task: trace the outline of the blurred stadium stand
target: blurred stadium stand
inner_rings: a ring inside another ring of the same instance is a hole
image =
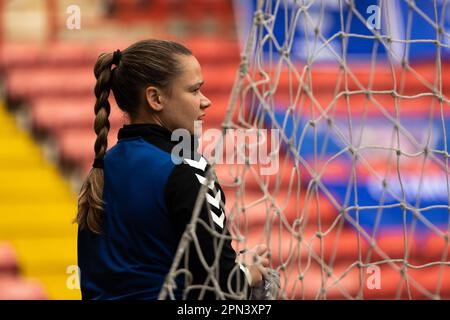
[[[161,1],[103,1],[75,1],[81,7],[81,30],[70,30],[65,27],[67,16],[66,9],[74,1],[1,1],[0,63],[3,88],[0,129],[3,134],[0,140],[0,178],[3,182],[0,188],[0,239],[6,243],[0,248],[0,299],[80,299],[80,290],[71,290],[67,285],[71,275],[67,269],[76,263],[76,226],[71,224],[76,212],[76,194],[92,163],[95,134],[92,128],[94,116],[93,108],[95,100],[93,93],[95,82],[93,67],[96,59],[100,53],[124,48],[135,41],[146,38],[172,38],[184,43],[191,48],[202,64],[206,85],[205,92],[214,101],[215,111],[210,117],[209,125],[219,126],[223,117],[239,60],[239,50],[235,32],[231,0]],[[112,97],[110,147],[117,141],[117,131],[127,120],[117,107]]]

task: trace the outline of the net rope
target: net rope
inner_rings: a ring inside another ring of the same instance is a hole
[[[324,21],[325,1],[258,0],[253,19],[222,127],[222,146],[229,129],[279,129],[281,146],[270,154],[280,159],[279,169],[276,174],[262,176],[259,164],[239,163],[221,164],[210,158],[211,168],[206,175],[208,183],[202,185],[191,220],[181,240],[172,266],[160,294],[161,299],[174,298],[175,280],[179,275],[191,276],[186,264],[192,241],[209,275],[207,282],[199,287],[217,292],[220,298],[243,298],[239,293],[229,295],[221,292],[217,278],[218,260],[224,240],[230,238],[237,251],[259,243],[267,243],[270,253],[271,267],[280,272],[282,281],[279,299],[324,299],[336,297],[348,299],[363,299],[371,296],[367,288],[368,271],[379,266],[381,279],[396,279],[396,287],[389,299],[442,298],[441,289],[444,284],[450,263],[448,256],[450,224],[436,226],[427,214],[443,208],[449,216],[450,192],[446,127],[450,100],[444,91],[442,49],[450,49],[450,34],[443,28],[444,15],[450,8],[448,0],[440,1],[442,11],[438,12],[437,0],[433,0],[434,14],[429,17],[413,0],[400,0],[408,4],[408,15],[404,40],[392,36],[387,1],[378,2],[385,24],[385,35],[373,28],[368,35],[349,32],[353,18],[366,24],[366,16],[357,10],[354,1],[335,0],[339,8],[340,30],[327,39],[320,30]],[[227,196],[226,211],[227,225],[232,237],[224,236],[198,217],[208,191],[208,184],[217,174]],[[401,252],[379,242],[381,217],[396,209],[400,209],[402,221],[396,242]],[[370,61],[362,68],[358,68],[347,53],[347,44],[353,37],[372,41],[373,48]],[[425,68],[410,62],[410,46],[419,43],[430,43],[436,46],[434,66]],[[194,232],[200,223],[215,236],[216,260],[208,267]],[[362,172],[379,185],[379,198],[376,205],[359,204],[358,188]],[[420,135],[404,124],[405,110],[415,101],[426,102],[420,112],[429,125],[420,127]],[[344,157],[347,161],[345,195],[341,200],[326,181],[339,173],[332,170]],[[367,124],[375,113],[379,117],[383,127],[391,129],[389,141],[367,141]],[[422,17],[435,31],[435,39],[411,39],[413,14]],[[422,206],[422,199],[433,183],[429,179],[437,174],[438,185],[444,185],[446,202]],[[430,249],[419,238],[417,229],[419,222],[441,245],[440,256],[430,261],[424,253]],[[302,25],[305,35],[305,63],[301,64],[291,58],[298,23]],[[281,44],[274,32],[275,18],[284,9],[285,36]],[[331,72],[333,87],[326,88],[332,98],[325,102],[321,91],[320,76]],[[439,124],[443,137],[443,149],[432,149],[434,123]],[[369,230],[360,224],[360,220],[367,211],[377,211],[373,228]],[[325,50],[332,58],[333,63],[324,70],[317,62]],[[418,180],[413,183],[405,177],[405,168],[412,167]],[[329,141],[338,141],[339,150],[333,154],[327,153]],[[302,151],[311,135],[312,157],[307,157]],[[425,271],[434,276],[432,286],[421,280]],[[276,113],[281,100],[287,105],[281,118]],[[384,89],[377,77],[389,79],[391,88]],[[320,15],[312,16],[310,10],[312,5],[319,6]],[[393,48],[399,44],[405,45],[401,55]],[[342,240],[343,234],[351,234],[351,244]],[[373,161],[372,154],[378,154],[383,166]],[[379,46],[387,53],[384,59],[379,57]],[[335,50],[334,41],[340,41],[341,51]],[[288,134],[287,124],[292,126],[291,132],[300,134]],[[321,141],[318,135],[325,132],[325,137]],[[358,110],[354,98],[360,101]],[[237,147],[236,152],[246,153]],[[413,219],[407,221],[408,213]],[[417,189],[411,188],[416,183]]]

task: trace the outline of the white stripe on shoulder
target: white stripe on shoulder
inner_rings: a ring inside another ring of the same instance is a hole
[[[207,163],[206,159],[202,156],[199,161],[197,161],[190,159],[183,159],[183,161],[192,167],[194,167],[203,171],[205,170]]]
[[[219,189],[215,197],[213,197],[209,194],[207,192],[206,196],[208,203],[209,203],[218,209],[220,209],[220,205],[221,197],[220,191]]]
[[[216,224],[223,229],[224,222],[225,216],[224,212],[222,210],[222,215],[221,213],[220,217],[216,215],[213,211],[210,211],[213,220],[215,224]]]
[[[197,174],[195,174],[197,178],[201,184],[206,185],[207,181],[208,180],[204,177],[196,173]],[[208,188],[212,190],[214,190],[214,182],[215,181],[211,180],[208,185]]]

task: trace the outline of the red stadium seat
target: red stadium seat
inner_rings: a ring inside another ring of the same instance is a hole
[[[236,219],[247,221],[249,228],[259,225],[263,225],[267,221],[268,217],[276,217],[278,209],[286,219],[288,224],[293,224],[296,220],[304,225],[316,225],[320,212],[320,221],[324,228],[330,225],[333,220],[337,218],[337,213],[325,197],[319,195],[319,207],[317,207],[316,200],[312,201],[305,197],[305,193],[300,193],[298,199],[284,190],[265,198],[263,191],[247,191],[238,198],[235,193],[224,190],[226,194],[226,206],[229,217]],[[246,208],[245,215],[242,211],[242,208]]]
[[[90,98],[74,98],[70,99],[56,98],[45,98],[35,99],[32,103],[31,112],[34,128],[39,131],[50,132],[58,136],[62,130],[76,128],[93,128],[95,116],[94,111],[95,97]],[[111,112],[109,117],[110,125],[113,127],[121,126],[129,121],[115,104],[115,100],[111,98]]]
[[[31,69],[15,70],[8,74],[6,84],[9,95],[15,99],[32,99],[45,96],[73,96],[92,95],[95,84],[95,79],[92,68],[64,68],[40,67]]]
[[[366,246],[366,251],[371,251],[370,252],[370,262],[375,262],[387,259],[403,259],[405,252],[405,242],[402,233],[397,230],[390,233],[386,232],[379,234],[375,237],[374,247],[371,250],[369,245]],[[408,240],[408,259],[414,259],[418,254],[419,249],[416,240],[413,238]],[[368,253],[369,252],[365,252],[363,258],[369,259]]]
[[[7,70],[18,68],[25,68],[34,67],[39,65],[56,66],[62,66],[66,65],[71,66],[80,65],[92,62],[89,53],[89,47],[79,42],[57,42],[40,46],[34,43],[13,43],[9,42],[2,45],[1,50],[2,54],[1,55],[0,65]]]
[[[94,158],[94,144],[96,139],[96,135],[93,129],[71,129],[69,130],[65,130],[57,137],[57,143],[59,147],[61,158],[62,160],[82,167],[90,161],[91,165]],[[108,149],[117,143],[117,136],[118,128],[111,128],[108,137]]]
[[[359,285],[356,268],[351,268],[347,270],[350,266],[342,264],[334,265],[329,275],[317,262],[313,261],[309,265],[305,260],[302,264],[296,265],[292,265],[284,269],[280,269],[281,283],[285,295],[281,298],[310,299],[343,299],[356,296]],[[323,285],[325,295],[319,296]]]
[[[343,75],[338,66],[333,66],[313,67],[311,71],[311,81],[307,72],[302,75],[305,66],[297,65],[296,69],[300,74],[294,74],[286,68],[280,71],[278,82],[274,83],[275,75],[273,74],[269,75],[271,80],[270,84],[276,87],[277,95],[282,94],[288,94],[291,83],[293,88],[297,88],[302,84],[312,88],[313,95],[326,94],[333,95],[338,88],[341,91],[345,91]],[[382,65],[376,66],[374,74],[364,66],[354,65],[349,68],[353,75],[348,74],[347,87],[349,91],[364,90],[368,88],[370,76],[373,76],[373,82],[370,90],[386,90],[391,91],[394,87],[393,78],[391,70]],[[425,92],[432,92],[414,73],[407,71],[404,75],[404,89],[402,94],[413,95]],[[427,81],[429,85],[433,86],[435,72],[434,68],[427,65],[414,66],[415,71],[423,77]],[[450,78],[443,72],[442,80],[443,92],[450,89]],[[397,83],[395,87],[399,87],[402,72],[400,68],[395,70]],[[256,73],[253,79],[254,82],[263,80],[267,78]],[[292,76],[290,81],[289,74]],[[254,71],[250,71],[250,75]],[[358,80],[354,80],[353,76]],[[336,87],[338,83],[340,86]]]
[[[0,300],[43,300],[48,299],[48,295],[45,290],[41,284],[35,281],[22,279],[23,278],[4,278],[0,280]]]
[[[228,65],[231,70],[237,70],[239,63],[239,47],[237,42],[229,40],[225,38],[221,39],[213,38],[195,37],[182,40],[183,45],[184,44],[191,50],[202,66],[202,71],[205,71],[206,69],[215,67],[219,65]]]
[[[268,214],[261,208],[259,214],[263,220],[259,226],[251,222],[251,216],[247,215],[247,225],[245,220],[239,225],[240,233],[246,238],[240,243],[234,241],[235,246],[251,248],[259,243],[266,243],[272,252],[272,263],[276,266],[282,263],[295,263],[300,256],[303,260],[313,253],[328,263],[334,262],[354,262],[360,259],[364,263],[375,263],[381,261],[395,259],[402,259],[404,251],[401,233],[384,235],[376,237],[375,242],[376,249],[371,250],[368,240],[361,234],[358,247],[358,235],[355,230],[344,225],[339,231],[339,224],[332,230],[321,228],[323,235],[320,239],[318,232],[319,228],[313,223],[307,225],[300,231],[299,227],[293,227],[289,220],[281,223],[279,217],[273,214]],[[408,261],[414,262],[414,258],[417,254],[418,249],[416,241],[412,240],[410,246],[410,251]]]
[[[410,295],[407,294],[407,288],[405,280],[400,271],[400,265],[388,263],[380,265],[378,270],[374,265],[360,268],[344,263],[337,263],[332,266],[332,273],[327,275],[326,268],[322,269],[319,264],[313,259],[309,267],[305,260],[298,266],[294,264],[288,266],[285,270],[279,268],[282,286],[288,298],[305,299],[317,299],[323,283],[326,294],[326,299],[358,299],[358,293],[362,294],[361,299],[430,299],[438,291],[437,280],[441,272],[442,278],[439,294],[441,299],[448,299],[450,295],[449,285],[450,267],[443,267],[442,272],[437,267],[428,267],[420,269],[408,269],[407,273]]]
[[[188,2],[184,1],[178,1],[156,0],[138,3],[131,0],[119,0],[117,3],[116,16],[123,22],[128,24],[133,22],[153,20],[163,22],[173,17],[181,18],[188,20],[191,24],[202,20],[211,15],[216,19],[220,19],[224,22],[232,20],[233,14],[231,0],[192,0]]]
[[[421,289],[426,289],[428,292],[436,295],[439,294],[440,299],[450,299],[450,266],[446,265],[440,266],[431,266],[415,269],[408,269],[408,273],[424,288]],[[415,286],[412,286],[412,291],[414,299],[430,299],[429,295],[426,295],[423,290],[421,290]]]
[[[0,242],[0,278],[5,277],[3,276],[8,276],[12,277],[17,275],[19,271],[19,265],[17,255],[13,247],[9,244],[5,242]]]
[[[436,266],[432,266],[414,269],[408,267],[407,272],[408,284],[410,295],[407,294],[407,283],[398,268],[391,267],[393,265],[386,264],[381,267],[380,275],[381,279],[381,289],[371,289],[366,286],[364,289],[364,294],[365,298],[374,299],[430,299],[436,294],[439,289],[441,299],[450,299],[450,268],[444,265],[441,270]],[[438,288],[438,278],[442,276],[440,288]]]
[[[229,95],[235,82],[237,73],[236,72],[235,65],[224,64],[226,65],[218,65],[213,68],[204,67],[202,68],[203,80],[206,82],[202,88],[203,93],[207,95],[221,94],[225,94]]]
[[[448,260],[450,256],[450,250],[449,241],[446,242],[444,238],[433,233],[432,232],[423,242],[423,247],[426,249],[421,251],[421,261],[424,263],[435,261],[441,261],[444,259]]]
[[[280,222],[278,217],[270,219],[268,219],[267,230],[262,227],[256,228],[249,227],[249,231],[247,235],[243,232],[247,242],[237,243],[233,243],[241,249],[244,247],[251,248],[259,243],[264,243],[270,248],[271,254],[271,262],[273,266],[277,267],[283,264],[290,265],[295,265],[300,260],[305,261],[309,257],[322,260],[328,263],[337,259],[340,261],[354,261],[358,256],[358,251],[356,235],[354,231],[344,227],[339,234],[333,231],[323,237],[322,243],[317,235],[318,229],[314,226],[310,226],[300,232],[300,238],[293,234],[283,224],[280,234]],[[363,256],[367,249],[367,241],[361,240],[361,252]],[[323,254],[320,247],[323,246]],[[299,231],[298,227],[294,230]]]
[[[364,93],[352,94],[348,98],[342,94],[338,97],[335,94],[319,92],[320,93],[312,92],[314,100],[305,94],[301,95],[296,107],[296,111],[301,109],[303,114],[310,115],[313,108],[315,113],[331,110],[338,115],[343,116],[348,114],[350,109],[352,116],[362,116],[364,112],[372,116],[377,116],[384,117],[382,111],[394,116],[396,104],[399,109],[400,116],[428,115],[433,102],[434,112],[439,113],[440,107],[437,98],[426,96],[409,99],[394,98],[391,94],[379,94],[373,95],[370,100]],[[290,105],[289,99],[289,95],[285,93],[277,93],[274,99],[274,105],[281,109],[286,108]],[[444,107],[448,104],[444,103],[443,115],[450,116],[450,112]]]
[[[130,41],[118,40],[112,41],[92,42],[81,42],[69,41],[48,43],[44,46],[35,43],[21,42],[12,42],[4,43],[0,49],[0,67],[9,71],[15,69],[21,69],[40,66],[54,67],[58,66],[62,67],[67,66],[83,66],[90,65],[92,69],[97,58],[102,52],[111,52],[117,49],[124,49],[130,45]],[[178,40],[188,46],[203,65],[215,64],[213,65],[233,63],[236,67],[239,62],[239,51],[238,44],[234,41],[223,39],[200,37],[195,37]]]

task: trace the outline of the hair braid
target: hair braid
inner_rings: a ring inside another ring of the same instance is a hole
[[[100,55],[94,68],[94,73],[97,80],[94,91],[96,99],[94,110],[96,116],[94,122],[94,129],[97,136],[94,146],[95,155],[95,159],[102,161],[105,155],[107,149],[108,135],[110,127],[109,116],[111,107],[108,100],[111,88],[111,77],[112,71],[111,69],[113,57],[113,53],[109,53]],[[103,212],[103,199],[104,173],[103,168],[93,167],[90,172],[80,191],[78,199],[78,212],[76,221],[82,229],[87,226],[92,232],[101,233],[101,216]]]

